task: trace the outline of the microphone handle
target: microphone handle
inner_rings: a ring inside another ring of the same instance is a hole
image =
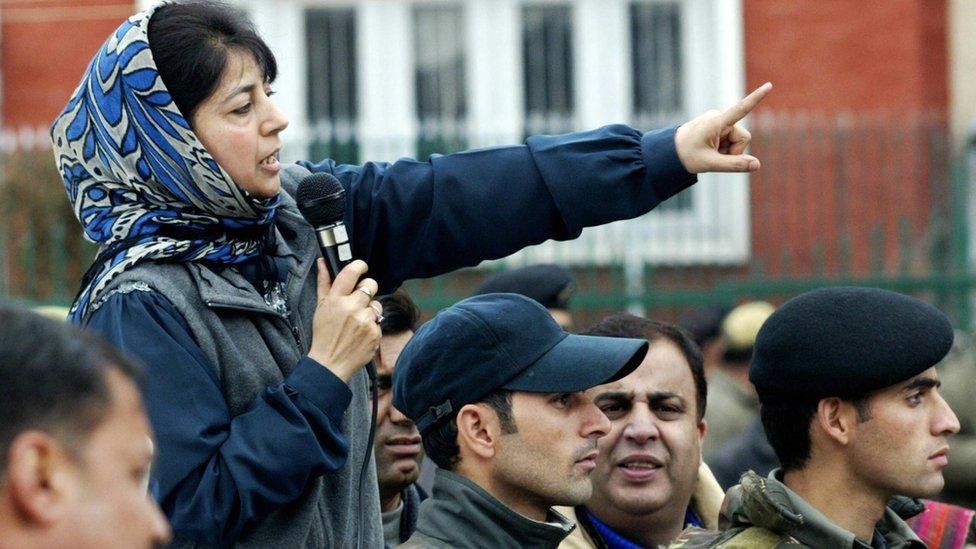
[[[367,473],[373,451],[376,424],[378,416],[378,389],[376,380],[377,376],[376,369],[373,361],[369,361],[364,368],[367,374],[371,405],[371,418],[364,458],[360,468],[358,484],[358,518],[356,532],[356,549],[365,549],[364,526],[366,521],[365,508],[363,496],[369,488],[366,484]],[[332,224],[315,228],[318,237],[321,253],[333,281],[340,270],[352,260],[351,246],[343,222]]]
[[[331,279],[334,280],[341,269],[352,261],[351,247],[346,230],[342,222],[336,223],[315,228],[320,247],[321,255],[325,260]]]

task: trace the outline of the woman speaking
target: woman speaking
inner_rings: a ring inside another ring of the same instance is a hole
[[[370,425],[367,379],[362,367],[372,358],[379,339],[377,292],[390,292],[406,279],[431,276],[511,253],[547,239],[574,239],[585,227],[638,216],[695,182],[694,172],[758,170],[758,159],[743,154],[750,134],[736,124],[771,88],[764,86],[725,113],[711,112],[676,128],[647,133],[619,125],[578,134],[530,137],[524,145],[465,152],[418,161],[341,166],[331,161],[285,166],[278,159],[287,119],[271,100],[277,60],[246,18],[237,9],[215,2],[165,4],[130,17],[102,45],[51,131],[56,159],[71,203],[87,237],[101,247],[72,308],[72,319],[96,330],[147,365],[146,402],[157,440],[158,455],[150,486],[183,544],[343,548],[360,533],[365,547],[383,547],[375,469],[367,467],[363,494],[358,492]],[[312,169],[337,176],[346,192],[345,224],[351,234],[356,260],[331,281],[321,262],[314,232],[295,207],[295,186]]]

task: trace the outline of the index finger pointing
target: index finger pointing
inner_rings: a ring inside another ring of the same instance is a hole
[[[772,88],[772,84],[768,82],[758,88],[722,114],[722,118],[725,125],[732,125],[739,121],[747,115],[748,115],[769,92]]]

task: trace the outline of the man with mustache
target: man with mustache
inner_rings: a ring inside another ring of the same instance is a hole
[[[678,543],[678,547],[778,547],[782,545],[814,547],[895,548],[921,548],[926,547],[903,520],[922,511],[922,502],[908,498],[932,497],[944,486],[943,470],[948,463],[948,437],[960,430],[957,418],[939,392],[940,380],[934,366],[950,351],[954,330],[945,315],[930,305],[904,295],[873,288],[843,287],[814,290],[792,299],[770,316],[758,334],[749,374],[761,400],[761,417],[766,434],[782,465],[764,478],[748,471],[727,494],[723,507],[723,522],[729,529],[723,534],[687,532]]]
[[[414,423],[392,404],[392,377],[397,359],[416,329],[419,317],[418,307],[403,290],[377,298],[383,308],[383,318],[380,324],[382,334],[374,362],[377,370],[378,408],[374,453],[380,497],[385,544],[395,546],[409,539],[415,529],[420,502],[427,496],[416,483],[420,474],[423,455],[420,435]]]
[[[589,475],[596,463],[598,439],[609,431],[610,421],[583,393],[586,389],[625,376],[641,362],[649,346],[645,340],[574,335],[564,332],[541,304],[517,294],[488,294],[469,298],[445,310],[421,327],[400,355],[394,375],[394,404],[418,425],[427,455],[438,465],[431,498],[422,504],[416,532],[403,547],[442,547],[461,548],[510,547],[555,548],[574,529],[574,523],[552,509],[554,505],[580,505],[589,499],[592,491]]]
[[[689,336],[675,326],[628,314],[617,314],[602,320],[584,332],[588,335],[640,338],[649,341],[649,350],[639,367],[626,377],[588,390],[587,395],[608,417],[612,425],[610,433],[599,441],[600,454],[592,476],[593,495],[585,505],[565,510],[566,515],[576,519],[580,526],[560,545],[561,549],[585,549],[653,547],[670,544],[688,525],[717,529],[719,509],[724,493],[702,461],[702,442],[706,432],[705,414],[707,390],[701,352]]]

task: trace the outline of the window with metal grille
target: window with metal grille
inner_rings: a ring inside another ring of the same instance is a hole
[[[465,89],[465,61],[462,5],[422,5],[414,7],[413,18],[416,99],[416,109],[420,125],[417,142],[417,156],[422,159],[435,152],[444,153],[460,150],[466,147],[465,121],[467,113],[467,103]]]
[[[522,8],[522,36],[525,106],[525,131],[527,135],[542,133],[560,133],[572,130],[575,107],[571,9],[569,5],[527,5]]]
[[[683,60],[681,22],[681,5],[678,1],[657,0],[653,1],[637,0],[630,3],[630,30],[632,61],[632,88],[634,125],[643,129],[659,128],[679,123],[685,118],[684,93],[682,82]],[[693,192],[683,192],[666,202],[658,209],[662,211],[689,210],[692,206]]]
[[[357,93],[356,32],[356,20],[354,9],[315,9],[306,10],[307,92],[308,103],[307,110],[310,123],[309,158],[332,158],[338,161],[354,163],[359,161],[359,149],[356,137],[356,126],[358,114]]]

